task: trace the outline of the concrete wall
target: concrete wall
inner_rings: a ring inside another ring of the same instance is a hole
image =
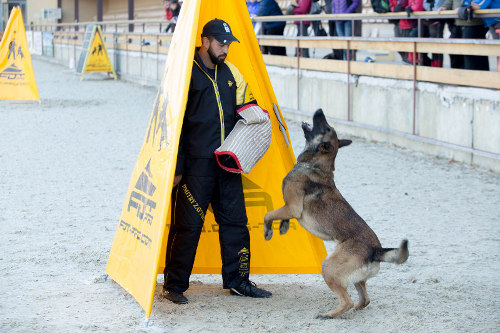
[[[363,137],[367,139],[391,143],[414,150],[478,166],[500,172],[500,94],[497,90],[463,87],[421,82],[416,84],[415,113],[413,106],[413,81],[357,76],[351,76],[349,81],[350,100],[347,93],[347,74],[342,74],[311,71],[297,71],[296,69],[268,66],[267,69],[279,104],[286,116],[300,120],[311,120],[312,115],[317,108],[322,108],[339,133]],[[108,50],[117,73],[122,78],[146,84],[158,85],[163,73],[166,56],[147,53]],[[81,49],[65,45],[56,45],[54,52],[57,61],[66,65],[75,64]]]
[[[306,71],[268,66],[268,72],[280,106],[286,110],[288,116],[301,120],[310,120],[313,113],[317,108],[322,108],[325,113],[334,123],[336,128],[342,133],[365,137],[370,140],[384,141],[412,149],[454,160],[469,163],[500,172],[500,94],[497,90],[454,86],[422,82],[416,84],[417,91],[415,97],[415,116],[413,110],[413,81],[378,78],[362,76],[350,76],[350,101],[347,97],[347,75],[343,74]],[[300,92],[297,99],[297,84]],[[348,102],[350,106],[350,113],[348,116]]]

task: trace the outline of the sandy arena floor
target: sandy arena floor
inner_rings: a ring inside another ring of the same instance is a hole
[[[105,267],[130,177],[144,137],[157,89],[91,75],[83,81],[67,68],[34,59],[34,66],[42,104],[0,104],[0,297],[0,332],[496,332],[500,331],[500,254],[500,178],[497,174],[387,145],[354,138],[353,144],[338,153],[335,178],[338,188],[357,211],[377,233],[383,245],[389,247],[397,246],[402,238],[409,238],[410,258],[404,265],[381,264],[381,272],[367,283],[372,303],[363,311],[352,311],[335,320],[318,320],[313,317],[337,307],[338,301],[319,275],[253,275],[253,280],[275,294],[271,299],[259,300],[231,296],[222,288],[220,275],[193,275],[191,287],[186,294],[191,303],[180,307],[161,299],[157,288],[149,328],[144,326],[144,313],[132,296],[105,275]],[[301,151],[304,142],[299,123],[288,122],[296,154]],[[357,295],[353,287],[348,290],[356,303]],[[326,243],[329,254],[336,245]],[[161,287],[163,277],[159,275],[157,287]]]

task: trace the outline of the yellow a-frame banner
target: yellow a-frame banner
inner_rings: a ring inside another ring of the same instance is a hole
[[[101,72],[112,73],[115,79],[117,78],[115,72],[108,54],[106,46],[103,38],[101,29],[99,25],[95,25],[92,32],[92,37],[91,37],[89,46],[83,67],[81,78],[82,80],[85,73],[97,73]]]
[[[16,6],[11,13],[0,46],[0,100],[34,100],[39,101],[39,95],[35,78],[24,25],[21,11]]]
[[[162,273],[165,260],[165,250],[169,232],[172,186],[176,165],[178,145],[191,77],[195,45],[201,45],[201,31],[206,22],[217,17],[230,25],[233,33],[242,43],[231,43],[227,60],[236,66],[244,76],[259,105],[269,111],[273,128],[273,136],[269,150],[249,174],[243,176],[244,191],[251,238],[251,274],[282,274],[321,273],[321,261],[326,257],[326,250],[322,241],[309,233],[294,221],[290,221],[290,229],[286,235],[274,238],[267,243],[264,238],[263,219],[266,212],[284,205],[281,190],[282,180],[295,163],[285,123],[280,112],[263,60],[246,5],[245,0],[185,0],[180,15],[169,50],[166,66],[142,148],[135,166],[109,257],[106,273],[133,295],[146,311],[146,318],[150,317],[153,298],[158,273]],[[221,262],[217,225],[212,214],[207,212],[194,266],[193,273],[221,273]]]

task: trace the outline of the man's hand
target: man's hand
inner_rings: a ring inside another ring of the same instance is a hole
[[[178,176],[174,176],[173,187],[177,186],[180,182],[182,178],[182,175],[176,175]]]
[[[397,4],[394,8],[394,12],[404,12],[405,10],[406,9],[402,6],[398,4],[398,6]]]
[[[413,12],[413,9],[411,7],[407,7],[405,10],[407,14],[407,17],[410,17],[412,12]]]

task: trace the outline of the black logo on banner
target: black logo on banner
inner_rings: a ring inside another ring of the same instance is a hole
[[[12,66],[7,67],[4,71],[0,72],[0,78],[5,78],[9,80],[22,79],[23,79],[25,75],[23,71],[15,66],[15,64],[10,65]]]
[[[102,44],[98,44],[98,47],[94,47],[92,53],[91,51],[91,55],[92,55],[96,54],[97,51],[97,56],[98,55],[102,55],[103,54],[102,50],[103,52],[103,46]]]
[[[156,190],[156,188],[152,182],[152,174],[150,170],[150,162],[149,160],[143,172],[142,172],[137,181],[134,189],[131,193],[127,210],[130,212],[131,208],[137,209],[137,217],[147,223],[151,226],[153,219],[152,211],[156,209],[156,203],[152,199],[153,195]]]
[[[164,92],[163,88],[164,86],[164,82],[161,83],[160,89],[157,95],[153,112],[146,137],[146,143],[149,143],[151,138],[151,145],[154,146],[155,144],[155,138],[158,132],[161,131],[161,135],[158,150],[161,150],[162,147],[168,145],[167,140],[167,128],[166,111],[168,104],[168,94]],[[163,96],[164,96],[162,106],[160,110],[160,103]]]
[[[274,210],[273,202],[271,196],[266,192],[257,184],[251,181],[246,177],[242,175],[242,181],[244,189],[245,197],[245,207],[265,207],[268,212]]]
[[[120,222],[120,226],[124,232],[129,233],[143,244],[148,247],[150,247],[151,242],[151,238],[149,238],[145,233],[144,235],[141,231],[122,220]]]
[[[8,61],[12,61],[11,65],[6,68],[0,72],[0,79],[7,79],[7,81],[18,81],[14,84],[28,84],[25,82],[23,82],[25,75],[24,71],[17,66],[16,67],[16,62],[23,61],[24,55],[22,51],[22,47],[17,45],[16,40],[16,31],[13,31],[14,36],[8,47]]]
[[[242,181],[244,189],[245,201],[245,205],[247,208],[252,207],[265,207],[266,211],[270,211],[274,210],[273,200],[270,194],[266,192],[257,184],[253,182],[245,176],[242,176]],[[249,231],[257,229],[264,229],[264,222],[258,221],[259,222],[249,221],[248,227]],[[290,229],[296,230],[296,226],[294,221],[290,221]],[[279,229],[279,224],[273,224],[273,228]]]

